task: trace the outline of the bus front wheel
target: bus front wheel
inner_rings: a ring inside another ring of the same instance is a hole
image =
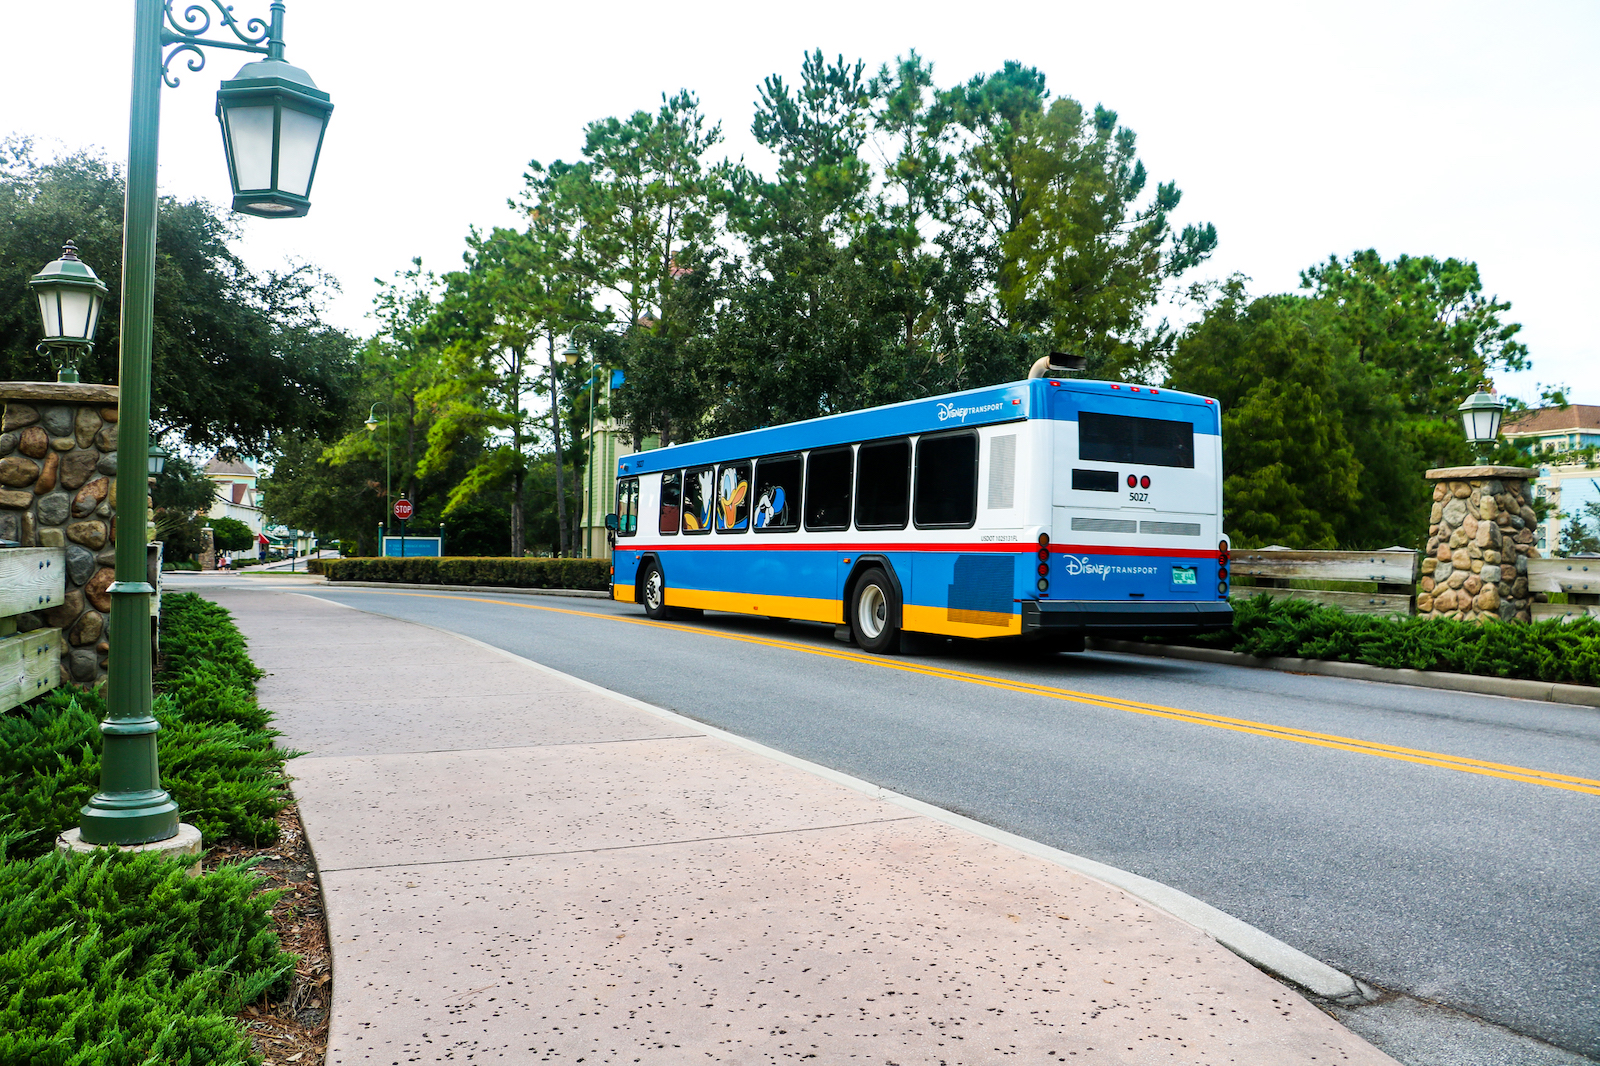
[[[896,595],[886,573],[880,568],[875,567],[865,571],[855,585],[849,618],[852,635],[858,646],[871,653],[891,654],[898,651],[901,633],[893,620],[896,613]]]
[[[660,567],[649,563],[641,587],[641,599],[646,615],[653,620],[665,620],[668,616],[668,610],[665,603],[665,591],[664,580]]]

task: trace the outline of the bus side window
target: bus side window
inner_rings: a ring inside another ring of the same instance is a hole
[[[743,461],[721,465],[718,470],[716,510],[716,528],[719,533],[745,532],[749,527],[751,462]]]
[[[637,532],[637,514],[639,498],[639,478],[633,477],[619,480],[617,490],[617,509],[618,523],[617,536],[622,537],[634,536]]]
[[[853,464],[852,449],[847,447],[811,451],[807,460],[805,506],[805,526],[807,530],[844,530],[849,526]]]
[[[966,528],[974,525],[977,507],[978,439],[974,432],[964,432],[921,436],[916,448],[916,494],[914,520],[918,528]]]
[[[896,529],[905,527],[909,516],[911,446],[909,440],[901,438],[860,445],[859,449],[855,524],[858,529]]]
[[[714,467],[705,467],[685,471],[682,500],[682,531],[691,534],[705,534],[711,531],[712,511],[715,498]]]
[[[676,535],[679,531],[682,477],[678,470],[662,474],[661,489],[661,499],[658,517],[658,532],[662,535]]]
[[[798,528],[801,495],[802,461],[799,455],[762,458],[756,464],[753,525],[756,533],[793,531]]]

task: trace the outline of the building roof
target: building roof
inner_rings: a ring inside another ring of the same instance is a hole
[[[205,466],[204,471],[205,475],[232,474],[237,475],[256,476],[256,470],[241,460],[224,460],[220,458],[212,458]]]
[[[1600,406],[1574,404],[1564,408],[1551,407],[1541,408],[1526,412],[1504,423],[1503,431],[1506,436],[1523,436],[1575,431],[1587,431],[1600,432]]]

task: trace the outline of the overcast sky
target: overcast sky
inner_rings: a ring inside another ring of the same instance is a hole
[[[1592,1],[1501,3],[1470,2],[1212,3],[1179,2],[845,3],[573,3],[287,0],[286,59],[308,71],[336,104],[306,219],[244,221],[240,253],[258,270],[298,257],[328,270],[344,287],[328,304],[332,322],[366,334],[375,277],[389,278],[416,256],[438,271],[457,267],[468,227],[514,223],[504,201],[518,191],[527,161],[576,157],[586,121],[655,106],[663,91],[691,88],[724,129],[728,154],[762,161],[748,131],[757,84],[770,72],[796,80],[803,49],[866,59],[870,70],[913,48],[929,60],[942,87],[1015,59],[1043,70],[1053,94],[1108,106],[1134,131],[1153,181],[1175,181],[1185,195],[1176,222],[1212,221],[1219,230],[1219,252],[1185,281],[1248,274],[1254,294],[1294,289],[1305,266],[1359,249],[1476,260],[1487,291],[1511,301],[1535,368],[1500,380],[1501,391],[1535,400],[1535,381],[1570,384],[1574,401],[1600,405],[1594,301],[1600,228],[1600,5]],[[132,0],[77,0],[72,4],[0,0],[0,28],[8,45],[0,73],[0,131],[33,134],[45,150],[98,146],[119,164],[126,155]],[[206,69],[163,91],[161,191],[227,203],[229,192],[214,109],[215,87],[251,56],[212,49]],[[239,18],[267,14],[267,0],[232,0]]]

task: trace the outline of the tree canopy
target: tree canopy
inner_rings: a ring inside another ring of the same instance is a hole
[[[273,434],[288,427],[321,433],[342,415],[353,383],[355,341],[320,319],[320,296],[334,281],[308,264],[283,271],[252,272],[229,247],[235,226],[216,206],[164,197],[159,201],[151,415],[153,431],[206,451],[232,446],[247,454],[263,454]],[[87,151],[41,161],[27,141],[12,138],[0,143],[0,343],[0,380],[55,380],[55,371],[36,349],[39,338],[37,306],[28,291],[28,278],[57,256],[68,239],[109,288],[94,352],[79,368],[83,381],[117,382],[124,185],[120,170]]]

